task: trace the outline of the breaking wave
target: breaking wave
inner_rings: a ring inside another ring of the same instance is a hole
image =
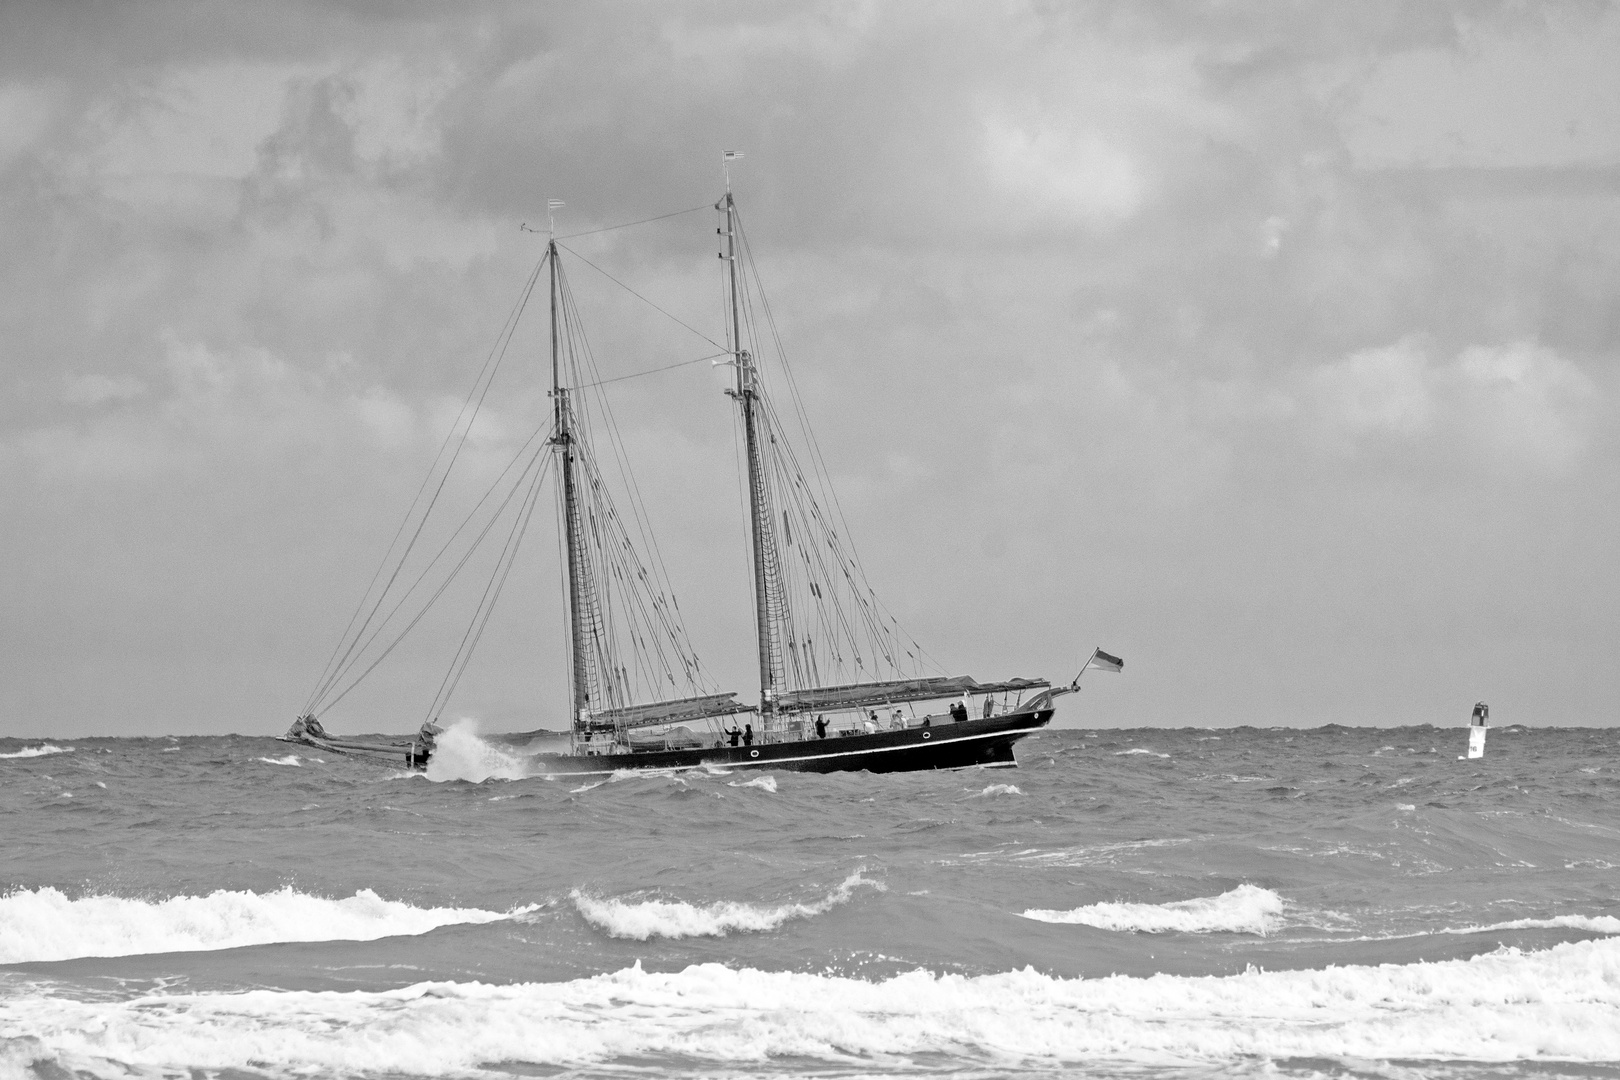
[[[700,906],[678,901],[653,900],[629,901],[596,898],[575,889],[571,895],[577,909],[588,922],[614,937],[645,941],[651,938],[721,937],[733,932],[760,932],[774,930],[790,920],[814,917],[850,900],[860,886],[884,891],[885,885],[865,878],[858,869],[827,896],[812,903],[789,903],[773,906],[755,905],[728,900]]]
[[[1489,924],[1461,926],[1411,932],[1370,935],[1335,939],[1354,942],[1404,940],[1439,935],[1464,936],[1499,933],[1505,931],[1535,929],[1567,929],[1607,935],[1620,935],[1620,917],[1606,916],[1561,915],[1544,918],[1524,918]]]
[[[1620,918],[1612,916],[1592,916],[1566,915],[1540,919],[1529,918],[1476,927],[1445,928],[1437,932],[1445,934],[1468,934],[1523,929],[1575,929],[1620,936]]]
[[[36,757],[62,753],[71,753],[76,748],[70,747],[61,747],[46,743],[36,747],[26,747],[18,751],[6,753],[0,753],[0,759],[15,759]]]
[[[982,790],[969,798],[989,797],[1001,795],[1023,795],[1022,789],[1012,784],[992,784],[987,786]]]
[[[297,756],[289,754],[281,758],[260,757],[256,759],[260,762],[274,765],[295,766],[301,766],[301,762]]]
[[[1265,935],[1277,929],[1280,924],[1285,904],[1281,896],[1267,889],[1243,884],[1228,892],[1215,896],[1159,904],[1104,902],[1064,911],[1039,909],[1025,910],[1023,917],[1043,922],[1087,925],[1106,930],[1151,933],[1171,932],[1198,933],[1226,932]]]
[[[1100,1061],[1163,1066],[1249,1067],[1275,1060],[1535,1061],[1598,1062],[1620,1060],[1620,939],[1568,943],[1533,953],[1505,950],[1464,960],[1239,974],[1221,977],[1152,976],[1063,979],[1025,970],[973,976],[915,971],[879,981],[702,964],[667,974],[631,968],[567,982],[514,984],[424,983],[394,991],[153,994],[117,1002],[77,1000],[40,993],[8,999],[0,1069],[49,1076],[41,1061],[73,1074],[110,1077],[163,1069],[251,1069],[255,1075],[481,1075],[491,1062],[562,1068],[673,1057],[698,1076],[758,1067],[774,1059],[870,1073],[932,1053],[971,1058],[986,1071],[1054,1071]]]
[[[775,778],[769,775],[765,775],[742,782],[734,781],[728,782],[729,787],[758,788],[773,794],[777,792],[777,786]]]
[[[520,779],[533,775],[529,758],[485,740],[478,735],[475,721],[464,719],[450,723],[436,738],[434,751],[424,774],[428,780],[440,782],[457,780],[479,782],[491,779]]]
[[[174,952],[206,951],[282,942],[346,940],[367,941],[386,937],[419,935],[444,925],[493,922],[534,908],[505,913],[461,908],[422,908],[382,898],[370,890],[361,890],[346,899],[333,899],[300,893],[288,888],[262,895],[249,891],[218,890],[206,896],[177,896],[158,901],[99,895],[70,899],[54,887],[0,895],[0,964]]]

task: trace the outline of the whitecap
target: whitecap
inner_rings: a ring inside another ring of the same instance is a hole
[[[14,759],[29,758],[74,752],[75,747],[61,747],[47,743],[36,747],[26,747],[18,751],[7,753],[0,753],[0,759]]]
[[[773,794],[777,792],[777,786],[775,778],[769,774],[744,781],[729,781],[727,787],[757,788]]]
[[[260,762],[275,765],[301,767],[301,763],[295,755],[289,754],[281,758],[258,757],[256,760]]]
[[[992,784],[987,786],[981,791],[968,797],[973,798],[989,797],[1001,795],[1022,795],[1023,793],[1020,788],[1012,784]]]
[[[343,900],[311,895],[285,888],[269,893],[217,890],[206,896],[178,896],[153,900],[100,895],[71,899],[56,889],[47,887],[36,890],[19,890],[0,897],[0,964],[52,961],[81,957],[205,951],[281,942],[341,940],[365,941],[400,935],[420,935],[443,925],[492,922],[513,914],[466,908],[423,908],[385,899],[366,888]]]
[[[859,868],[824,898],[811,903],[791,902],[768,907],[727,900],[700,906],[680,901],[653,900],[629,901],[594,897],[576,889],[570,894],[578,911],[589,922],[613,937],[646,941],[652,938],[721,937],[733,932],[760,932],[774,930],[790,920],[814,917],[850,900],[860,886],[885,891],[886,885],[866,879]]]
[[[1221,932],[1265,935],[1278,928],[1284,908],[1284,900],[1273,891],[1245,883],[1223,894],[1161,904],[1104,902],[1067,910],[1030,909],[1023,912],[1023,917],[1050,923],[1081,924],[1114,931],[1155,933],[1168,932],[1201,933]]]
[[[1537,952],[1501,951],[1461,960],[1199,976],[1059,978],[1030,969],[975,975],[912,971],[879,980],[702,964],[671,972],[648,972],[640,966],[568,981],[506,984],[436,982],[383,991],[160,992],[119,1000],[85,1000],[29,986],[7,996],[6,1017],[19,1072],[48,1072],[38,1062],[110,1075],[237,1069],[273,1075],[482,1075],[493,1061],[576,1071],[594,1064],[678,1058],[695,1074],[758,1072],[766,1061],[795,1061],[795,1071],[848,1071],[852,1062],[913,1061],[928,1054],[972,1061],[976,1072],[1072,1073],[1081,1062],[1118,1062],[1158,1071],[1187,1065],[1265,1074],[1280,1061],[1537,1062],[1605,1063],[1620,1060],[1620,939],[1567,943]]]
[[[460,781],[481,782],[491,779],[511,780],[525,778],[533,774],[531,757],[512,753],[507,749],[484,740],[478,734],[476,721],[464,718],[448,723],[435,739],[434,751],[424,772],[419,774],[434,782]]]
[[[1133,748],[1116,752],[1113,756],[1148,755],[1160,758],[1170,758],[1169,754],[1158,752],[1143,748]]]
[[[1577,929],[1609,935],[1620,935],[1620,918],[1607,916],[1562,915],[1545,918],[1526,918],[1479,926],[1447,927],[1433,933],[1451,935],[1464,935],[1524,929]]]

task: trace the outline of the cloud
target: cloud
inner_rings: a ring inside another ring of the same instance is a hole
[[[30,151],[51,125],[55,113],[53,96],[44,85],[13,83],[8,85],[0,85],[0,172],[10,166],[26,153]]]
[[[5,671],[43,727],[77,722],[52,682],[74,656],[128,724],[269,729],[224,681],[179,713],[161,690],[191,684],[198,654],[246,640],[268,696],[307,678],[309,629],[331,618],[330,595],[364,583],[541,251],[518,226],[561,197],[567,230],[583,230],[711,202],[722,148],[747,151],[733,178],[795,375],[878,591],[928,647],[962,670],[1056,671],[1074,635],[1137,643],[1165,675],[1117,697],[1133,722],[1299,719],[1295,707],[1395,638],[1427,672],[1469,669],[1455,635],[1422,641],[1430,610],[1489,613],[1481,580],[1534,581],[1551,648],[1576,657],[1620,593],[1580,537],[1612,535],[1620,222],[1614,195],[1613,11],[1574,4],[1540,9],[1009,4],[649,6],[624,19],[593,6],[216,7],[203,27],[188,6],[10,5],[0,20],[0,479],[5,501],[0,643],[59,649]],[[706,661],[746,694],[752,673],[746,578],[714,553],[741,564],[728,405],[697,366],[610,389],[628,452],[653,471],[643,490]],[[570,241],[583,255],[713,337],[720,334],[711,216],[700,214]],[[688,359],[713,349],[578,264],[571,279],[604,377]],[[544,332],[519,337],[463,460],[496,469],[545,412]],[[1239,633],[1289,659],[1241,687],[1197,666]],[[1519,666],[1520,688],[1580,710],[1620,693],[1612,678],[1545,678]],[[540,668],[514,663],[543,687],[490,678],[488,700],[515,717],[551,700],[562,671]],[[1478,565],[1431,567],[1432,552],[1458,547],[1447,499],[1482,508],[1501,528],[1463,535]],[[1392,718],[1423,720],[1409,690],[1360,680],[1333,701],[1377,699]],[[156,691],[143,703],[113,673],[134,648]],[[1422,577],[1432,596],[1391,595],[1386,582]],[[153,597],[185,596],[149,634]]]
[[[1014,209],[1009,216],[1031,225],[1104,224],[1112,220],[1129,217],[1139,209],[1146,195],[1140,168],[1123,149],[1096,135],[1038,124],[1032,125],[991,121],[985,126],[984,151],[994,184]]]
[[[92,374],[67,377],[62,396],[67,403],[95,407],[106,403],[127,401],[144,395],[149,389],[142,380],[133,377],[113,378],[103,375]]]
[[[1351,436],[1374,434],[1413,436],[1428,430],[1434,405],[1426,352],[1415,339],[1407,339],[1385,348],[1365,350],[1317,370],[1309,378],[1318,414],[1333,429]]]
[[[1401,49],[1379,59],[1356,92],[1356,105],[1342,119],[1346,138],[1357,163],[1365,167],[1522,167],[1620,163],[1620,68],[1614,61],[1620,50],[1620,12],[1611,5],[1545,5],[1493,17],[1460,19],[1460,38],[1452,47]]]
[[[1391,439],[1411,443],[1423,438],[1451,440],[1493,456],[1493,463],[1566,470],[1578,463],[1604,405],[1596,384],[1574,362],[1535,342],[1521,341],[1499,346],[1471,346],[1450,359],[1436,361],[1422,338],[1409,337],[1386,347],[1361,351],[1305,375],[1302,393],[1313,407],[1305,414],[1326,440],[1343,439],[1341,447],[1347,450],[1370,441]]]

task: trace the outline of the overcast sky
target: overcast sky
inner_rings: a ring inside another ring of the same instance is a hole
[[[565,199],[558,231],[572,232],[702,205],[721,195],[720,150],[743,150],[734,185],[780,326],[871,581],[908,630],[954,673],[1067,679],[1096,644],[1127,660],[1063,706],[1067,722],[1093,725],[1461,724],[1482,697],[1498,723],[1607,724],[1620,720],[1620,375],[1620,8],[1608,3],[542,4],[12,3],[0,12],[0,735],[280,733],[299,710],[538,255],[547,199]],[[729,403],[705,364],[618,384],[614,397],[695,645],[726,689],[757,693]],[[551,530],[539,528],[452,712],[511,728],[563,725],[567,707]],[[722,331],[712,214],[570,241],[570,246],[712,336]],[[707,347],[577,264],[570,271],[603,371],[630,372],[701,355]],[[332,730],[405,730],[419,723],[446,661],[429,639],[326,718]],[[493,461],[546,410],[535,338],[480,437]]]

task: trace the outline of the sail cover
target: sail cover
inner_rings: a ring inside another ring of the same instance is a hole
[[[784,712],[850,709],[972,694],[987,694],[1029,690],[1048,687],[1049,681],[1018,678],[1001,682],[979,683],[969,675],[900,680],[813,688],[783,692],[777,699],[777,710]]]
[[[590,714],[587,720],[579,725],[580,729],[594,732],[620,730],[681,722],[750,711],[750,707],[735,700],[735,693],[722,693],[639,704]]]

